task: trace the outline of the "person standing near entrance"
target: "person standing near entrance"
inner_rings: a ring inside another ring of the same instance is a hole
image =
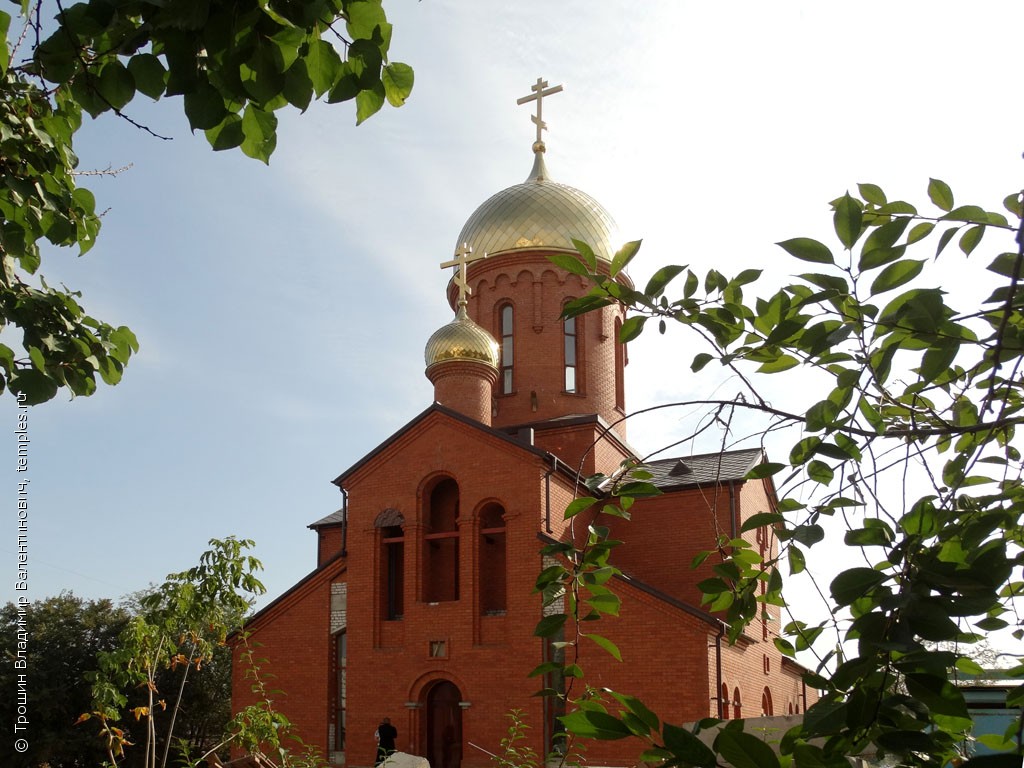
[[[377,741],[377,755],[375,765],[380,765],[388,756],[396,751],[395,743],[398,735],[397,729],[392,725],[389,717],[384,717],[377,729],[375,734]]]

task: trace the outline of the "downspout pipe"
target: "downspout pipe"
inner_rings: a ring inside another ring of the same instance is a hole
[[[343,557],[347,557],[347,544],[348,522],[348,494],[346,489],[342,486],[340,488],[343,500],[342,507],[343,526],[342,531],[343,538],[342,543],[341,554]]]
[[[737,509],[735,487],[735,482],[731,480],[728,484],[730,521],[731,531],[731,538],[736,539],[739,534],[739,523],[737,517]]]
[[[551,475],[556,471],[558,463],[557,457],[549,453],[550,467],[545,474],[544,478],[545,482],[545,532],[549,534],[553,532],[551,524]]]

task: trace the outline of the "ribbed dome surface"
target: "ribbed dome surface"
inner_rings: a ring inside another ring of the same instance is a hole
[[[619,246],[617,225],[605,208],[588,194],[570,186],[551,181],[544,165],[542,153],[537,153],[533,170],[526,181],[498,192],[482,204],[468,220],[460,233],[456,247],[467,244],[477,253],[485,252],[490,255],[512,250],[539,247],[575,251],[572,239],[579,239],[589,244],[600,258],[609,262]]]
[[[499,345],[489,332],[471,320],[467,315],[464,306],[460,306],[455,320],[439,329],[428,340],[425,350],[425,361],[428,368],[434,364],[450,360],[466,360],[483,362],[497,369],[499,362]]]

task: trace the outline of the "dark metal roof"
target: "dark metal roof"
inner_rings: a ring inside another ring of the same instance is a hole
[[[653,475],[651,482],[662,490],[676,489],[690,486],[741,481],[753,467],[762,462],[764,455],[762,449],[755,448],[658,460],[644,463],[645,468]]]
[[[344,509],[340,509],[308,525],[307,527],[313,529],[329,525],[344,523]]]

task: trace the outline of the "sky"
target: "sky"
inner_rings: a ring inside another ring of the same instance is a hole
[[[105,214],[99,242],[86,256],[50,249],[42,262],[47,280],[80,290],[90,314],[134,329],[142,345],[120,384],[71,401],[65,394],[30,411],[29,599],[70,591],[85,598],[118,598],[193,565],[211,537],[254,538],[271,600],[315,567],[316,538],[305,526],[339,508],[342,498],[331,480],[431,404],[433,390],[424,375],[423,348],[432,331],[451,320],[440,263],[452,257],[463,222],[493,193],[524,180],[532,165],[530,108],[515,105],[539,76],[565,89],[544,102],[548,167],[554,179],[586,191],[612,212],[625,238],[645,241],[631,271],[638,284],[666,262],[733,273],[753,266],[784,278],[794,266],[774,243],[797,235],[830,239],[829,201],[863,181],[878,184],[893,196],[923,202],[929,176],[948,181],[959,200],[994,207],[1024,179],[1024,114],[1019,57],[1024,5],[1018,2],[707,3],[684,0],[475,2],[384,0],[394,30],[392,57],[415,67],[416,89],[402,109],[387,108],[357,128],[352,104],[314,104],[304,115],[282,114],[278,147],[268,167],[236,152],[212,153],[201,135],[191,136],[178,100],[132,104],[128,114],[174,140],[161,142],[108,115],[84,127],[76,146],[84,169],[132,167],[113,178],[88,179]],[[688,371],[695,350],[687,336],[644,336],[632,346],[626,381],[628,408],[736,392],[736,381]],[[9,434],[3,472],[8,503],[1,598],[15,599],[16,541],[15,402],[0,396],[0,433]],[[682,408],[630,423],[630,440],[650,452],[693,429],[694,412]]]

